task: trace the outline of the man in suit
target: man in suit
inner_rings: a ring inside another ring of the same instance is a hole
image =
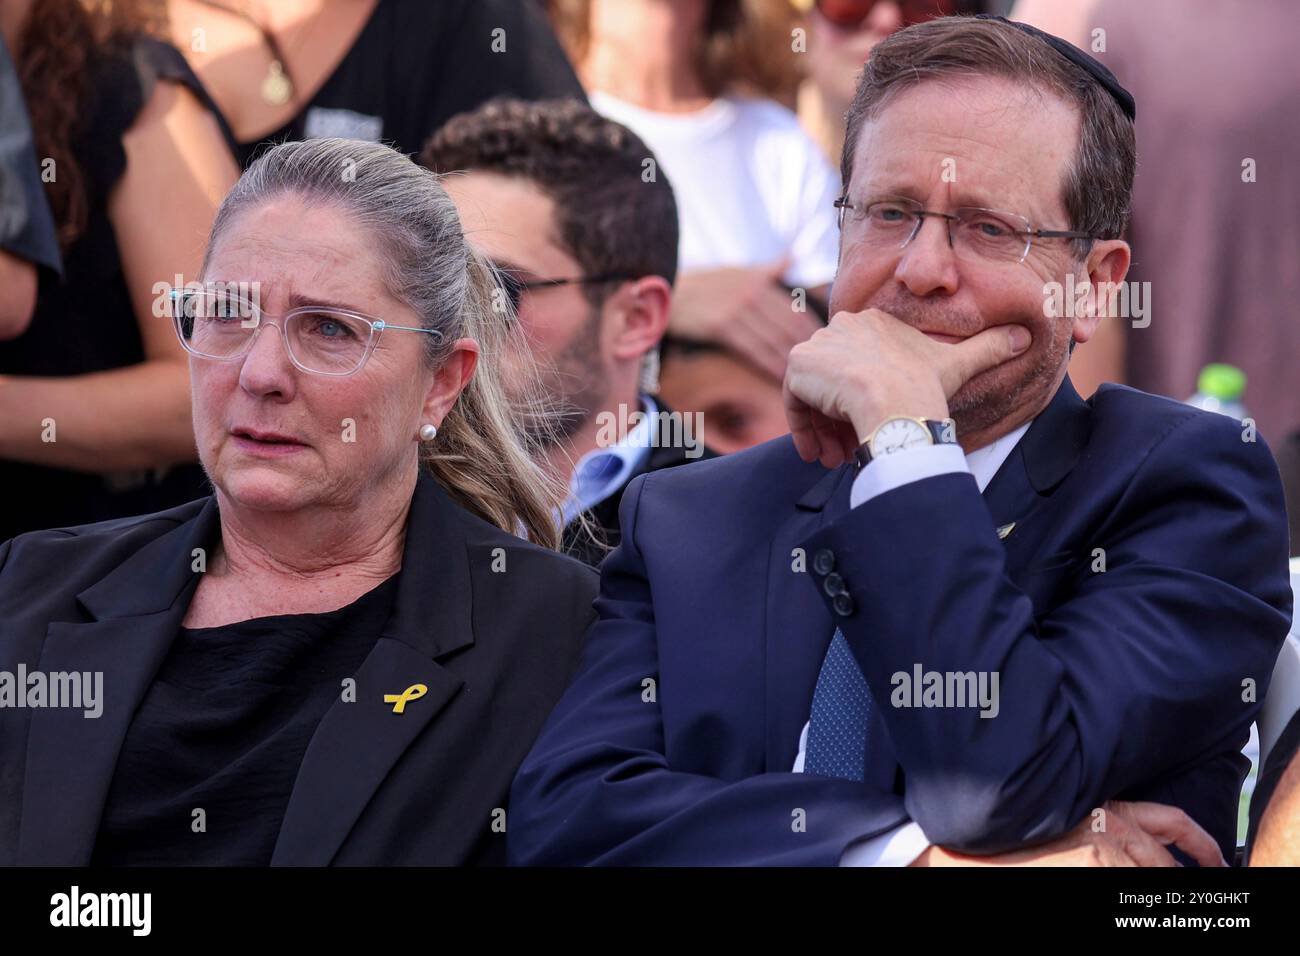
[[[451,120],[427,142],[419,161],[439,173],[464,172],[444,179],[471,241],[498,266],[521,326],[523,350],[514,360],[539,362],[549,401],[559,409],[559,430],[545,455],[551,472],[569,484],[570,494],[564,508],[565,551],[595,566],[619,540],[618,511],[624,489],[637,476],[713,455],[704,448],[699,416],[675,414],[654,397],[659,343],[666,329],[677,262],[678,222],[672,187],[654,167],[653,154],[633,132],[575,101],[496,100]]]
[[[1046,307],[1061,282],[1121,282],[1131,255],[1121,236],[1134,167],[1133,102],[1112,75],[1081,51],[1003,21],[951,18],[909,27],[881,42],[866,66],[847,125],[840,262],[828,326],[792,351],[784,390],[793,436],[688,469],[639,478],[623,497],[622,544],[603,565],[598,613],[577,674],[514,780],[509,851],[513,863],[933,864],[1023,852],[1026,846],[1092,839],[1114,827],[1113,801],[1154,801],[1198,822],[1232,858],[1245,742],[1289,622],[1285,520],[1277,469],[1264,443],[1239,422],[1115,385],[1082,402],[1066,375],[1069,356],[1099,325],[1095,294],[1067,313]],[[1163,850],[1136,862],[1174,862]]]

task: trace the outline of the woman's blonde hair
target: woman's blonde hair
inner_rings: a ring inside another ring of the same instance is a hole
[[[481,354],[476,371],[439,428],[436,439],[421,446],[421,462],[458,504],[505,531],[519,533],[548,548],[558,548],[560,533],[555,516],[567,490],[537,464],[539,452],[554,440],[553,413],[525,351],[512,363],[510,391],[505,388],[500,360],[518,327],[494,269],[466,240],[455,206],[435,174],[383,144],[334,138],[277,144],[252,163],[222,203],[212,226],[203,271],[220,235],[239,214],[278,195],[291,194],[307,202],[332,204],[370,232],[380,251],[386,289],[419,316],[421,327],[438,330],[440,336],[421,336],[428,341],[427,360],[433,369],[445,361],[455,340],[468,337],[479,342]]]

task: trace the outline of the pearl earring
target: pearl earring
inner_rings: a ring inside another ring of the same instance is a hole
[[[426,423],[420,428],[419,435],[421,440],[426,441],[432,441],[436,436],[438,431],[436,426],[430,423]]]

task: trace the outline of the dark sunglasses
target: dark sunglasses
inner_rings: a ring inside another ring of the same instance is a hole
[[[631,273],[618,272],[587,276],[561,278],[526,280],[516,271],[508,269],[498,269],[501,285],[511,306],[512,313],[517,315],[520,309],[524,293],[531,290],[568,285],[587,285],[618,281],[629,281],[640,277]]]
[[[862,26],[879,0],[816,0],[815,5],[820,14],[831,23],[844,29],[857,29]],[[936,17],[950,15],[957,12],[958,4],[953,0],[894,0],[900,9],[905,25],[924,21]]]

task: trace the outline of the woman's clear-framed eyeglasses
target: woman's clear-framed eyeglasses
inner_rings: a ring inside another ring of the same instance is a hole
[[[945,220],[950,248],[963,257],[985,262],[1024,262],[1035,239],[1062,238],[1092,240],[1097,238],[1088,233],[1068,230],[1035,229],[1027,218],[1016,214],[976,207],[959,207],[948,213],[926,210],[920,202],[905,198],[889,198],[862,205],[841,197],[833,203],[838,210],[841,232],[850,227],[855,240],[885,248],[902,248],[909,244],[919,232],[927,216]]]
[[[263,324],[277,326],[288,356],[296,367],[311,374],[338,376],[352,375],[361,369],[374,350],[382,333],[391,330],[422,333],[442,337],[438,330],[391,325],[383,320],[348,310],[312,305],[300,306],[278,317],[264,312],[253,300],[232,291],[173,289],[170,296],[175,327],[182,346],[193,355],[213,361],[234,361],[246,356]],[[267,322],[268,317],[280,319],[279,323]]]

